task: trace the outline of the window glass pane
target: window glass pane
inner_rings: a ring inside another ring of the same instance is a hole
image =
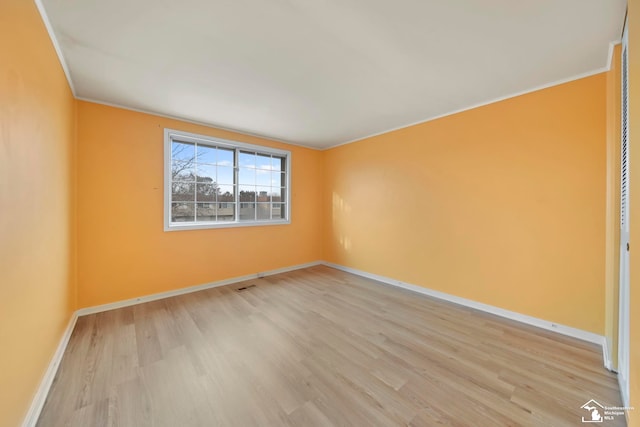
[[[270,197],[269,195],[271,187],[256,187],[256,192],[257,202],[270,202]]]
[[[271,186],[271,178],[272,172],[271,172],[267,170],[256,170],[256,184],[262,186]]]
[[[217,185],[209,184],[197,184],[197,189],[196,202],[216,202],[216,196],[218,188]]]
[[[172,201],[189,201],[193,202],[195,199],[195,192],[194,194],[195,187],[195,183],[175,182],[172,185]]]
[[[255,197],[256,195],[255,191],[255,187],[251,186],[242,186],[241,184],[239,192],[239,201],[242,202],[255,202]]]
[[[234,150],[225,149],[221,148],[218,148],[217,153],[217,164],[220,166],[234,167]]]
[[[195,181],[195,173],[194,164],[191,162],[173,161],[171,175],[172,173],[172,181]]]
[[[280,184],[275,182],[279,180],[279,173],[277,172],[269,172],[268,176],[267,183],[263,181],[260,182],[260,185],[276,186],[280,186]]]
[[[255,215],[256,211],[255,207],[255,203],[240,203],[239,216],[239,220],[248,220],[252,221],[255,220]]]
[[[197,145],[196,149],[197,157],[197,162],[199,163],[216,164],[216,148],[203,145]]]
[[[248,185],[246,184],[254,185],[256,181],[256,171],[255,169],[251,169],[240,167],[239,172],[239,184],[242,185]]]
[[[286,175],[287,174],[283,173],[274,172],[272,176],[272,184],[270,185],[275,186],[286,187]]]
[[[195,158],[195,144],[191,143],[186,143],[173,141],[172,146],[172,160],[180,160],[189,162],[193,162]]]
[[[271,211],[272,219],[276,220],[279,219],[284,219],[285,217],[286,212],[285,208],[286,204],[272,203],[271,207]]]
[[[257,220],[269,220],[270,218],[270,203],[257,203]]]
[[[256,168],[258,169],[267,170],[271,170],[272,168],[271,157],[270,155],[258,154],[256,157]]]
[[[285,159],[286,158],[273,156],[272,159],[272,170],[281,172],[285,171],[285,166],[286,164]]]
[[[217,166],[217,178],[216,182],[219,184],[233,184],[234,180],[234,171],[233,167]]]
[[[196,222],[207,222],[216,221],[216,203],[196,203]]]
[[[239,166],[242,167],[246,167],[255,168],[256,162],[256,157],[255,153],[245,152],[241,151],[239,155]]]
[[[216,181],[216,166],[212,165],[208,165],[198,164],[196,169],[197,171],[196,178],[198,182],[205,182],[212,183]]]
[[[232,185],[220,185],[218,188],[218,196],[217,198],[218,202],[235,202],[235,195],[234,186]]]
[[[171,222],[190,222],[194,221],[194,203],[188,203],[172,203],[171,208]]]
[[[217,212],[217,221],[235,221],[235,203],[218,203]]]
[[[283,193],[283,189],[278,187],[273,187],[270,189],[270,193],[272,202],[282,202],[283,200],[283,196],[282,198]]]
[[[218,201],[229,202],[235,202],[235,186],[231,185],[221,185],[219,186],[218,187]]]

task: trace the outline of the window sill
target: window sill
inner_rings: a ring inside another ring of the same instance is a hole
[[[283,220],[279,221],[230,221],[226,223],[193,223],[179,224],[165,225],[164,231],[167,232],[179,231],[196,230],[208,229],[231,228],[249,227],[258,226],[263,226],[286,225],[291,223],[290,220]]]

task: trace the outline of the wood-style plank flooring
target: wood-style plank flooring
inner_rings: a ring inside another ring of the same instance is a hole
[[[606,406],[622,406],[615,375],[603,369],[601,352],[597,346],[392,287],[323,266],[305,269],[79,318],[37,426],[173,426],[433,426],[577,426],[588,413],[580,407],[591,398]],[[605,421],[606,426],[625,425],[620,416],[616,421]]]

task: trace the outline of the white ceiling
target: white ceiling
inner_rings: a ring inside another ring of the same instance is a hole
[[[171,116],[317,148],[324,148],[366,137],[560,81],[604,70],[607,66],[609,43],[620,39],[627,0],[169,0],[41,0],[68,68],[76,97]]]

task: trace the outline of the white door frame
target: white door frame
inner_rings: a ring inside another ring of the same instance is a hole
[[[629,306],[629,213],[629,116],[628,63],[628,38],[627,27],[626,23],[622,41],[622,54],[621,87],[622,91],[621,102],[621,175],[620,224],[620,269],[619,292],[618,363],[618,379],[624,407],[629,405],[629,329],[630,325]]]

